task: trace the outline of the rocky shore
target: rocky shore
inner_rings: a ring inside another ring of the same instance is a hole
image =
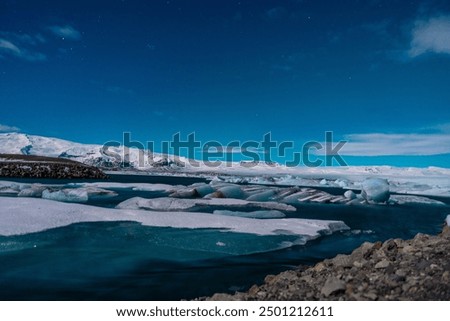
[[[412,240],[391,239],[384,242],[368,243],[363,244],[349,255],[339,255],[332,259],[325,260],[312,267],[300,267],[296,270],[285,271],[277,275],[267,275],[264,284],[251,287],[248,292],[231,295],[227,294],[216,294],[205,300],[355,300],[450,300],[450,229],[446,224],[442,233],[436,236],[417,234]]]
[[[36,178],[70,179],[84,178],[101,179],[108,178],[102,171],[95,167],[87,165],[71,160],[58,158],[27,155],[14,155],[0,154],[0,177]]]

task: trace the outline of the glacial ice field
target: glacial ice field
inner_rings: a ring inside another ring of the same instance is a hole
[[[123,174],[119,180],[99,181],[59,181],[19,179],[0,182],[0,294],[1,299],[181,299],[247,289],[253,284],[261,282],[266,274],[272,274],[302,264],[310,264],[340,253],[348,253],[365,241],[374,241],[397,237],[408,238],[419,232],[438,233],[450,210],[446,196],[442,191],[436,195],[397,193],[390,179],[371,177],[360,180],[348,179],[313,179],[317,185],[273,184],[279,177],[260,183],[238,181],[236,176],[217,177],[211,180],[193,182],[186,178],[174,179],[171,184],[138,182],[131,176],[128,182]]]

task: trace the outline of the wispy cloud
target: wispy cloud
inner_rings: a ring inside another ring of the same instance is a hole
[[[68,40],[80,40],[81,38],[81,33],[73,27],[69,25],[64,25],[66,26],[51,26],[47,28],[51,31],[51,32],[57,36],[62,38],[63,40],[67,39]]]
[[[37,51],[24,48],[23,44],[15,43],[8,39],[0,38],[0,52],[3,57],[11,56],[19,58],[28,61],[42,61],[46,59],[46,55],[42,53]]]
[[[266,19],[271,20],[280,20],[284,18],[288,15],[288,11],[283,7],[273,7],[273,8],[266,10],[264,15]]]
[[[22,52],[21,51],[16,45],[9,41],[4,39],[0,39],[0,47],[4,52],[8,52],[14,54],[14,55],[18,55]]]
[[[15,43],[19,43],[23,45],[27,45],[36,46],[47,42],[46,38],[41,34],[40,33],[34,34],[20,33],[8,32],[0,31],[0,37],[6,39],[7,39]]]
[[[347,142],[341,150],[339,154],[353,156],[376,156],[399,155],[431,155],[446,154],[450,153],[450,134],[443,132],[438,133],[425,134],[421,133],[401,134],[372,133],[360,134],[351,134],[344,137]]]
[[[20,131],[20,128],[14,126],[10,126],[2,124],[0,124],[0,132],[16,132]]]
[[[431,53],[450,54],[450,15],[445,16],[440,16],[431,18],[427,20],[417,20],[412,31],[412,38],[410,48],[408,52],[409,56],[413,58],[426,53]]]
[[[429,53],[440,54],[450,54],[450,15],[446,14],[438,15],[423,15],[416,19],[401,23],[395,23],[391,20],[383,20],[373,23],[361,25],[362,30],[367,31],[376,36],[384,48],[374,52],[376,56],[383,55],[390,60],[406,63],[410,62],[419,56]]]
[[[32,34],[0,31],[0,59],[14,58],[32,62],[43,61],[47,60],[47,54],[52,46],[44,46],[45,43],[51,45],[52,38],[48,36],[49,31],[52,34],[67,40],[81,40],[81,32],[68,25],[65,26],[52,26],[44,28],[44,30],[47,34],[39,34],[41,33]],[[64,48],[59,48],[57,51],[61,53],[69,52]],[[55,42],[54,37],[53,42]]]

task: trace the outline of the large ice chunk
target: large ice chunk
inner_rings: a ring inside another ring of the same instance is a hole
[[[76,189],[79,190],[84,190],[87,192],[89,201],[90,200],[103,199],[113,198],[119,195],[118,194],[118,193],[108,190],[100,188],[94,187],[87,187],[83,189]]]
[[[21,197],[38,197],[38,198],[42,197],[42,193],[49,188],[46,186],[37,184],[33,184],[31,187],[22,189],[19,193],[18,196]]]
[[[207,207],[211,207],[227,209],[243,209],[245,208],[258,209],[256,208],[285,211],[296,211],[295,207],[285,204],[273,202],[253,202],[237,199],[225,199],[221,198],[205,199],[183,199],[166,197],[149,199],[139,197],[135,197],[118,204],[116,208],[123,209],[139,209],[155,211],[197,211]]]
[[[275,192],[275,190],[271,189],[264,191],[253,194],[246,199],[249,201],[254,201],[263,202],[268,201],[274,196]]]
[[[51,200],[62,202],[84,203],[88,201],[89,198],[88,193],[85,189],[64,189],[56,191],[51,191],[47,189],[42,192],[42,198],[46,199]]]
[[[388,181],[386,179],[378,178],[369,178],[362,182],[361,187],[362,187],[361,196],[367,201],[372,201],[378,203],[387,202],[390,196],[389,185]]]
[[[421,196],[411,195],[392,195],[390,198],[389,203],[401,205],[410,204],[427,204],[439,206],[445,206],[445,203],[434,199]]]
[[[77,187],[92,187],[108,189],[131,189],[135,191],[159,191],[174,192],[179,188],[183,188],[186,186],[176,186],[165,184],[141,183],[129,183],[107,182],[97,182],[93,183],[72,183],[67,185]]]
[[[344,194],[344,195],[347,199],[352,200],[356,198],[356,194],[351,190],[347,190]]]
[[[22,189],[27,188],[31,185],[29,184],[25,184],[7,181],[0,181],[0,195],[17,195]]]
[[[235,185],[228,185],[230,186],[225,186],[218,189],[216,192],[217,193],[222,197],[227,198],[231,198],[240,199],[244,198],[244,193],[240,187],[241,186]]]
[[[286,215],[280,211],[276,210],[268,210],[258,211],[246,212],[238,211],[220,210],[216,210],[212,213],[216,215],[234,216],[250,218],[266,219],[271,218],[282,218],[286,217]]]
[[[195,183],[189,186],[193,188],[194,188],[199,196],[202,197],[214,192],[214,190],[212,186],[208,184],[204,183]]]

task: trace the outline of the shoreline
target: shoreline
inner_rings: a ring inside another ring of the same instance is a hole
[[[407,240],[395,239],[390,239],[384,242],[364,243],[348,255],[339,254],[331,259],[326,259],[310,267],[301,266],[296,269],[284,271],[277,275],[267,275],[262,285],[253,285],[247,292],[238,292],[234,294],[216,293],[210,297],[202,297],[195,300],[218,301],[302,301],[333,300],[346,301],[367,300],[371,301],[380,300],[450,300],[450,214],[446,219],[442,232],[437,235],[431,235],[419,233],[412,239]]]

